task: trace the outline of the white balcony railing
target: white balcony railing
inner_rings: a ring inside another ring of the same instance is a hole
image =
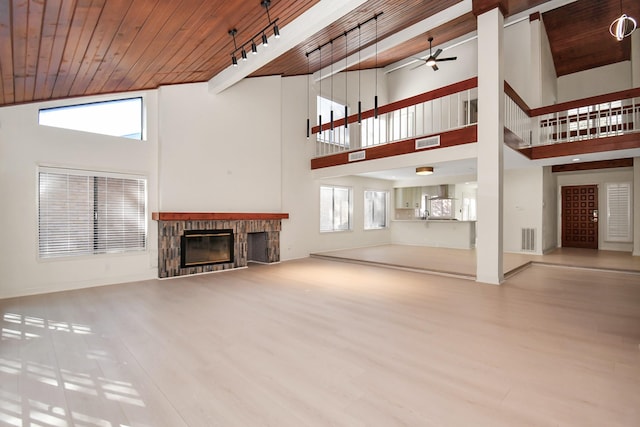
[[[519,104],[506,93],[505,94],[505,118],[504,127],[513,133],[521,140],[520,145],[528,146],[531,145],[533,131],[532,130],[532,120],[529,116],[528,111],[523,110]]]
[[[448,91],[431,92],[380,107],[378,117],[373,117],[373,110],[366,111],[360,124],[355,115],[350,116],[348,126],[344,126],[344,119],[337,120],[332,130],[329,124],[323,123],[322,131],[317,127],[313,129],[316,134],[316,148],[315,157],[321,157],[348,151],[355,151],[367,148],[440,133],[465,127],[477,123],[477,91],[475,78],[452,86],[452,88],[464,88],[441,96],[436,96]]]
[[[572,142],[617,136],[640,131],[640,89],[634,89],[555,105],[536,109],[529,109],[513,90],[505,84],[505,127],[518,137],[520,147],[527,147]]]
[[[336,120],[332,130],[327,122],[312,131],[317,134],[315,158],[437,134],[466,127],[477,123],[477,79],[474,78],[446,87],[380,107],[378,117],[373,118],[373,110],[363,111],[361,123],[357,123],[356,115],[349,116],[347,127],[344,118]],[[505,128],[510,132],[511,142],[521,148],[602,138],[640,132],[640,88],[530,110],[510,85],[505,84]]]
[[[541,145],[580,141],[621,135],[640,131],[640,98],[636,97],[588,105],[542,115],[534,118],[537,122],[539,130],[538,144]]]

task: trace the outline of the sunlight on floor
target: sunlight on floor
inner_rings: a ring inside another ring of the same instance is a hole
[[[104,401],[110,401],[124,409],[128,406],[138,408],[146,408],[145,403],[134,384],[121,378],[114,379],[99,375],[103,366],[118,365],[117,357],[106,350],[90,349],[85,339],[94,333],[89,325],[22,315],[14,312],[6,312],[2,318],[0,357],[0,424],[14,426],[34,426],[51,427],[75,425],[83,426],[128,427],[129,423],[119,419],[122,411],[104,410]],[[76,370],[59,368],[60,359],[70,358],[83,365]],[[54,334],[64,334],[68,337],[61,341],[67,344],[61,347],[51,346]],[[87,410],[74,410],[78,406]],[[27,341],[33,344],[20,344]],[[102,417],[101,413],[109,414]],[[46,362],[51,358],[51,364]]]

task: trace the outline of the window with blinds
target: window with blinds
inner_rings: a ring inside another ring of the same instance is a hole
[[[606,187],[607,191],[607,225],[606,240],[613,242],[632,242],[632,218],[631,195],[632,188],[630,183],[608,183]]]
[[[41,168],[39,172],[39,257],[45,258],[138,251],[146,250],[146,179],[142,177],[135,177],[99,172]]]

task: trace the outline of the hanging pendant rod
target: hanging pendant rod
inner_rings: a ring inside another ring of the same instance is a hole
[[[335,37],[325,43],[310,51],[305,53],[307,57],[316,51],[320,51],[323,48],[331,44],[335,41],[342,37],[346,37],[350,33],[358,29],[362,26],[374,20],[377,20],[378,17],[384,13],[381,12],[374,14],[374,16],[363,22],[358,24],[350,29]]]

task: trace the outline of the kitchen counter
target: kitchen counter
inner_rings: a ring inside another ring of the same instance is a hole
[[[471,222],[475,223],[477,221],[457,220],[435,219],[425,219],[427,220],[419,219],[393,219],[395,220],[391,220],[391,222],[419,222],[423,223],[427,222],[438,223],[466,223]]]
[[[465,249],[470,249],[475,247],[476,234],[476,221],[440,220],[435,220],[408,219],[404,220],[391,220],[391,239],[393,244],[399,244],[450,248]]]

